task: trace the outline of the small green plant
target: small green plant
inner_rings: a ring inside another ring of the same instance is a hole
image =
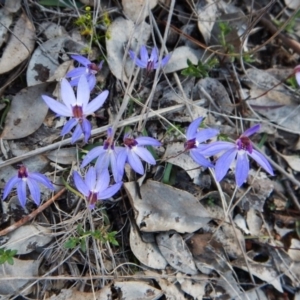
[[[11,265],[15,264],[14,263],[13,257],[17,254],[17,250],[13,250],[9,249],[5,250],[5,248],[0,248],[0,264],[4,264],[6,262]]]
[[[77,225],[77,231],[78,237],[72,237],[67,240],[64,245],[65,248],[69,249],[73,249],[79,246],[82,251],[86,253],[86,239],[90,237],[100,241],[101,243],[105,243],[108,242],[113,245],[118,246],[118,243],[115,237],[117,233],[116,231],[108,232],[108,227],[104,227],[99,230],[91,231],[84,231],[81,225]]]
[[[286,80],[286,83],[294,89],[297,90],[298,88],[298,84],[296,80],[295,76],[293,76],[289,78]]]
[[[287,24],[284,29],[284,31],[291,34],[294,33],[296,24],[297,24],[297,20],[300,16],[300,11],[298,11],[294,16],[290,18],[289,22]],[[284,22],[274,19],[273,21],[277,27],[281,27],[284,23]]]
[[[181,74],[185,76],[193,76],[197,78],[202,78],[209,77],[209,73],[211,69],[212,69],[218,64],[218,60],[216,58],[212,58],[205,63],[203,63],[199,60],[198,64],[196,65],[195,65],[188,59],[187,58],[187,63],[188,67],[186,69],[182,70]]]
[[[104,39],[104,35],[100,35],[94,30],[96,25],[93,19],[93,14],[90,6],[86,6],[84,14],[81,15],[75,22],[75,23],[80,29],[80,34],[84,36],[88,36],[92,37],[92,41],[94,42],[98,41],[98,42],[102,39]],[[102,22],[104,26],[107,27],[109,26],[111,22],[108,13],[104,13],[103,17],[102,18]],[[86,53],[89,53],[91,49],[87,48],[82,52]],[[97,24],[101,23],[101,22],[97,23]]]
[[[228,43],[227,38],[228,34],[230,34],[233,29],[228,22],[219,22],[218,25],[219,25],[220,33],[218,37],[219,39],[220,44],[222,45],[226,52],[230,54],[230,53],[234,53],[234,47],[233,45]]]
[[[207,205],[210,206],[210,207],[215,206],[215,199],[211,197],[208,197],[207,201]]]
[[[218,137],[217,138],[218,141],[230,141],[227,135],[225,134],[219,133]]]

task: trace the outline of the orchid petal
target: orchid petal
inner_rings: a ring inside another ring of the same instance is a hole
[[[95,165],[96,170],[98,174],[102,172],[103,170],[108,169],[110,162],[110,155],[109,151],[111,150],[104,150],[104,153],[100,155],[99,156]]]
[[[94,167],[90,167],[87,172],[85,176],[85,180],[84,181],[86,185],[89,189],[91,191],[95,190],[96,184],[96,171]]]
[[[110,126],[107,130],[107,137],[110,138],[113,136],[113,130]]]
[[[134,171],[139,174],[143,175],[145,171],[142,163],[139,158],[133,151],[127,150],[127,154],[128,154],[127,158],[128,162]]]
[[[155,166],[156,162],[152,155],[146,148],[140,147],[134,147],[132,151],[133,151],[142,159],[148,163]]]
[[[90,121],[84,118],[82,122],[82,130],[84,135],[84,139],[85,143],[87,143],[91,135],[91,131],[92,127],[90,122],[88,122]]]
[[[191,123],[188,128],[186,132],[186,136],[187,140],[191,140],[191,139],[195,138],[195,136],[197,132],[197,130],[203,119],[204,118],[200,117],[196,119],[192,122]]]
[[[144,45],[142,45],[140,49],[140,55],[141,61],[145,63],[147,66],[149,55],[148,57],[148,52],[146,46]]]
[[[155,63],[156,62],[158,61],[159,57],[158,53],[158,49],[157,47],[153,47],[152,52],[151,50],[151,54],[149,60]]]
[[[84,67],[78,67],[76,68],[75,68],[68,72],[65,76],[66,78],[70,78],[79,77],[80,79],[80,76],[88,74],[86,72],[87,69]]]
[[[299,86],[300,84],[300,72],[299,71],[295,73],[295,78]]]
[[[99,191],[98,196],[100,200],[104,200],[110,198],[116,194],[120,189],[123,183],[121,182],[120,182],[111,186],[104,190],[100,193]]]
[[[226,150],[232,149],[236,149],[236,145],[234,143],[223,141],[219,141],[206,145],[201,148],[200,152],[205,156],[212,156],[217,154]]]
[[[105,150],[103,150],[103,146],[98,146],[89,151],[85,157],[84,158],[82,162],[80,167],[82,168],[84,167],[97,157],[101,155],[107,151]]]
[[[63,104],[45,95],[42,95],[42,97],[45,102],[51,110],[61,116],[71,117],[73,114],[72,108],[71,107],[67,107]]]
[[[78,77],[72,78],[70,82],[70,84],[72,87],[77,86],[78,86],[78,81],[79,83],[80,76]]]
[[[136,65],[141,68],[146,68],[147,67],[147,63],[143,61],[138,58],[136,58],[135,61]]]
[[[248,137],[259,131],[261,126],[260,124],[257,124],[253,126],[245,131],[241,136],[246,136]]]
[[[90,64],[91,64],[91,61],[88,59],[80,55],[71,55],[71,57],[74,61],[75,60],[86,67]]]
[[[129,51],[129,55],[132,60],[135,61],[136,56],[134,51],[130,50]]]
[[[61,135],[62,136],[70,132],[75,125],[78,124],[78,120],[74,118],[71,118],[71,119],[67,121],[67,122],[64,126],[62,130]]]
[[[217,160],[215,167],[215,173],[217,181],[221,181],[223,179],[227,172],[231,164],[235,158],[237,154],[237,149],[233,148],[232,148],[228,150]]]
[[[251,157],[266,171],[271,175],[274,176],[274,173],[272,168],[270,164],[263,154],[262,154],[256,150],[253,150],[251,154],[249,153],[247,154]]]
[[[141,136],[143,137],[139,137],[135,139],[139,146],[145,146],[149,145],[154,146],[161,146],[161,143],[156,139],[149,137]]]
[[[190,155],[194,161],[200,165],[201,166],[209,167],[213,167],[213,164],[208,160],[196,149],[191,149],[190,151]]]
[[[195,137],[197,142],[200,143],[201,143],[210,139],[214,137],[218,134],[219,134],[219,130],[210,128],[206,129],[203,129],[198,132],[197,132]]]
[[[83,133],[82,129],[81,124],[78,123],[72,135],[71,143],[73,144],[74,143],[78,140]]]
[[[4,189],[3,196],[3,197],[1,198],[6,199],[9,194],[13,188],[16,184],[20,184],[20,180],[21,181],[23,180],[16,175],[9,179],[9,180],[6,184]]]
[[[61,98],[64,103],[65,103],[66,107],[71,108],[76,102],[76,98],[72,87],[68,81],[67,79],[63,78],[61,81]]]
[[[88,104],[85,109],[84,112],[85,115],[89,115],[93,113],[101,107],[107,98],[109,93],[106,89],[89,103]]]
[[[86,184],[82,178],[78,173],[77,171],[74,171],[73,174],[74,183],[78,191],[84,195],[84,196],[88,197],[90,193],[90,189],[89,188]]]
[[[238,152],[236,164],[235,177],[237,186],[240,187],[246,181],[249,171],[249,161],[247,155],[245,151],[241,152]]]
[[[26,196],[26,181],[24,180],[22,180],[18,183],[17,188],[17,193],[19,201],[22,207],[25,207],[27,197]]]
[[[94,88],[96,84],[97,80],[96,81],[96,76],[93,74],[89,74],[87,77],[88,84],[89,86],[89,91],[92,91]]]
[[[117,162],[117,155],[115,151],[112,151],[110,154],[110,163],[113,175],[115,182],[118,182],[122,180],[124,169],[121,169]]]
[[[127,151],[128,150],[124,148],[120,151],[119,152],[117,158],[117,166],[119,166],[120,174],[121,172],[120,176],[122,179],[124,172],[124,168],[127,161],[127,155],[128,157]]]
[[[40,189],[38,185],[35,180],[32,179],[28,177],[27,179],[27,183],[29,188],[30,193],[36,205],[38,205],[40,204],[40,200],[41,196],[40,193]]]
[[[169,54],[167,55],[162,59],[161,64],[162,69],[169,61],[171,57],[171,55]]]
[[[52,190],[54,190],[54,187],[50,180],[44,175],[42,174],[33,172],[28,174],[28,178],[29,178],[38,182],[42,184],[48,188]]]
[[[77,105],[81,105],[83,108],[84,109],[87,105],[89,101],[90,97],[90,91],[88,82],[86,76],[81,76],[78,83],[77,92]]]
[[[109,173],[107,168],[105,169],[103,169],[99,174],[98,172],[98,177],[95,190],[97,193],[101,193],[109,186],[110,178]]]

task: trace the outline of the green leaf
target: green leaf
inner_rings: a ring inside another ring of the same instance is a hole
[[[14,263],[14,261],[12,257],[8,257],[7,259],[7,263],[11,265],[15,264]]]
[[[75,237],[72,237],[70,238],[65,242],[64,247],[67,249],[74,249],[77,245],[79,243],[79,239]]]
[[[171,172],[173,165],[171,163],[167,163],[164,173],[162,181],[163,183],[168,184],[170,183],[170,178]]]
[[[86,252],[86,242],[83,238],[80,243],[80,249],[84,252]]]

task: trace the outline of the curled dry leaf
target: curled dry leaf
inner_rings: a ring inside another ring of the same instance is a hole
[[[51,229],[38,225],[34,225],[30,224],[32,225],[27,225],[20,227],[8,235],[9,239],[3,246],[9,249],[14,249],[18,251],[17,254],[20,255],[30,253],[36,250],[36,248],[42,247],[49,243],[52,239],[51,235]]]
[[[144,242],[141,238],[137,228],[133,225],[132,227],[131,225],[130,236],[130,246],[133,253],[140,262],[149,267],[155,269],[165,269],[167,262],[163,256],[162,255],[158,247],[155,242],[149,243]]]
[[[12,15],[9,13],[4,9],[0,9],[0,18],[1,22],[0,27],[0,48],[5,41],[6,41],[8,29],[12,23]]]
[[[10,110],[6,118],[5,126],[1,136],[1,138],[10,140],[11,139],[18,139],[23,138],[31,134],[37,130],[42,124],[47,114],[48,110],[48,106],[42,100],[41,95],[47,93],[47,88],[51,87],[48,83],[44,83],[36,86],[26,88],[22,90],[12,99],[11,104]]]
[[[11,13],[16,13],[21,7],[21,0],[8,0],[10,1],[5,1],[5,10],[6,10]],[[2,23],[2,18],[1,21]]]
[[[258,263],[249,259],[247,266],[244,260],[244,258],[240,258],[236,260],[231,263],[237,268],[243,269],[244,271],[248,272],[250,271],[253,275],[270,284],[274,286],[275,289],[282,293],[283,291],[280,280],[280,276],[276,270],[268,264]]]
[[[280,156],[284,158],[284,159],[294,171],[299,172],[300,172],[300,160],[299,156],[291,155],[285,155],[278,153]]]
[[[178,273],[177,276],[178,282],[179,282],[181,287],[184,292],[190,295],[195,299],[202,299],[205,295],[206,291],[205,290],[206,285],[208,282],[207,280],[203,280],[198,282],[194,282],[194,280],[187,279],[181,278],[180,273]]]
[[[158,0],[151,0],[147,1],[141,0],[122,0],[122,5],[125,16],[134,22],[139,23],[145,19],[149,14],[149,10],[153,9],[157,4]]]
[[[185,297],[183,292],[177,284],[176,285],[177,281],[176,280],[160,278],[162,277],[158,276],[157,279],[158,283],[164,294],[166,298],[167,299],[186,300],[186,297]],[[150,275],[154,275],[153,272],[146,271],[146,273]]]
[[[54,295],[49,298],[46,298],[46,300],[93,300],[124,299],[139,299],[152,300],[159,299],[162,295],[161,291],[143,282],[135,282],[115,282],[112,289],[110,285],[105,287],[99,291],[89,292],[90,293],[78,291],[75,289],[62,289],[58,295]],[[118,296],[118,299],[113,297]]]
[[[299,132],[299,128],[300,118],[298,100],[293,94],[281,85],[276,87],[274,86],[280,82],[274,77],[264,71],[256,69],[248,69],[245,81],[250,87],[250,97],[256,99],[249,99],[247,102],[255,111],[269,119],[269,121],[273,122],[290,131]]]
[[[286,5],[289,9],[296,10],[294,9],[299,9],[300,4],[300,0],[286,0],[284,1]]]
[[[144,282],[140,281],[128,281],[126,282],[114,282],[114,288],[113,290],[111,286],[107,286],[100,290],[99,297],[96,299],[101,300],[114,299],[112,294],[114,290],[118,292],[119,299],[133,299],[154,300],[159,299],[164,294],[159,290],[151,286]]]
[[[30,55],[34,48],[35,42],[35,29],[33,25],[26,15],[23,13],[17,21],[12,34],[4,51],[0,60],[0,74],[6,73],[11,70],[22,62]]]
[[[202,0],[200,1],[199,1],[197,6],[198,22],[198,28],[202,35],[207,45],[208,45],[211,37],[211,32],[215,22],[218,16],[218,9],[217,2],[213,0]]]
[[[133,62],[128,58],[124,58],[124,47],[129,41],[131,42],[130,49],[135,51],[139,51],[141,45],[145,45],[150,35],[150,25],[144,22],[136,26],[131,20],[127,20],[121,17],[119,17],[112,22],[107,31],[106,36],[107,60],[110,69],[114,76],[121,80],[128,81],[128,77],[133,70]],[[124,69],[124,62],[125,64],[125,72]]]
[[[186,274],[194,275],[198,273],[191,253],[184,241],[182,237],[178,233],[166,232],[158,234],[156,238],[158,246],[162,254],[171,266],[177,270]]]
[[[18,294],[19,289],[20,289],[29,282],[29,279],[21,279],[22,278],[38,276],[38,271],[41,260],[21,260],[14,257],[14,265],[10,265],[6,263],[0,266],[0,274],[1,278],[8,277],[16,277],[20,279],[15,280],[0,281],[0,295],[6,295],[10,294],[14,295]],[[32,287],[26,290],[26,294],[28,294],[32,291]]]
[[[140,187],[140,191],[137,191],[138,188],[134,182],[125,183],[124,185],[128,196],[133,206],[136,213],[136,222],[140,230],[147,232],[166,231],[174,229],[175,230],[182,233],[195,231],[202,227],[210,221],[210,216],[205,209],[192,194],[155,181],[148,180],[147,182]]]
[[[288,251],[289,256],[290,256],[293,261],[300,262],[300,241],[297,239],[291,239],[291,243],[290,248]]]

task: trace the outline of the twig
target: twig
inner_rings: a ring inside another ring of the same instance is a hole
[[[40,206],[34,211],[30,214],[26,216],[17,222],[10,226],[0,231],[0,236],[4,236],[20,227],[34,218],[41,212],[44,210],[60,197],[66,190],[66,188],[63,188],[63,189],[56,194],[56,195],[51,198],[46,202],[42,205]]]
[[[282,33],[279,33],[278,35],[278,28],[269,20],[267,20],[264,16],[262,19],[261,17],[260,23],[272,34],[273,34],[272,38],[274,38],[277,36],[282,41],[284,46],[293,49],[296,53],[300,54],[300,45],[297,41],[287,37],[287,36]],[[295,10],[296,13],[299,10]],[[256,47],[255,50],[258,50]],[[283,29],[282,27],[281,30]]]
[[[61,141],[49,145],[45,147],[39,148],[8,160],[0,163],[0,168],[11,165],[26,159],[43,153],[49,151],[71,144],[71,138],[68,138]],[[185,106],[185,104],[180,104],[171,107],[160,109],[155,111],[151,111],[148,115],[148,118],[157,117],[161,117],[160,115],[174,112],[182,110]],[[147,115],[144,114],[120,121],[117,126],[118,128],[132,124],[138,122],[141,117],[143,118]],[[109,127],[111,127],[111,124],[92,130],[91,136],[95,136],[100,134],[106,132]],[[193,104],[197,105],[197,101],[194,101]],[[78,140],[82,140],[83,136],[78,139]]]

